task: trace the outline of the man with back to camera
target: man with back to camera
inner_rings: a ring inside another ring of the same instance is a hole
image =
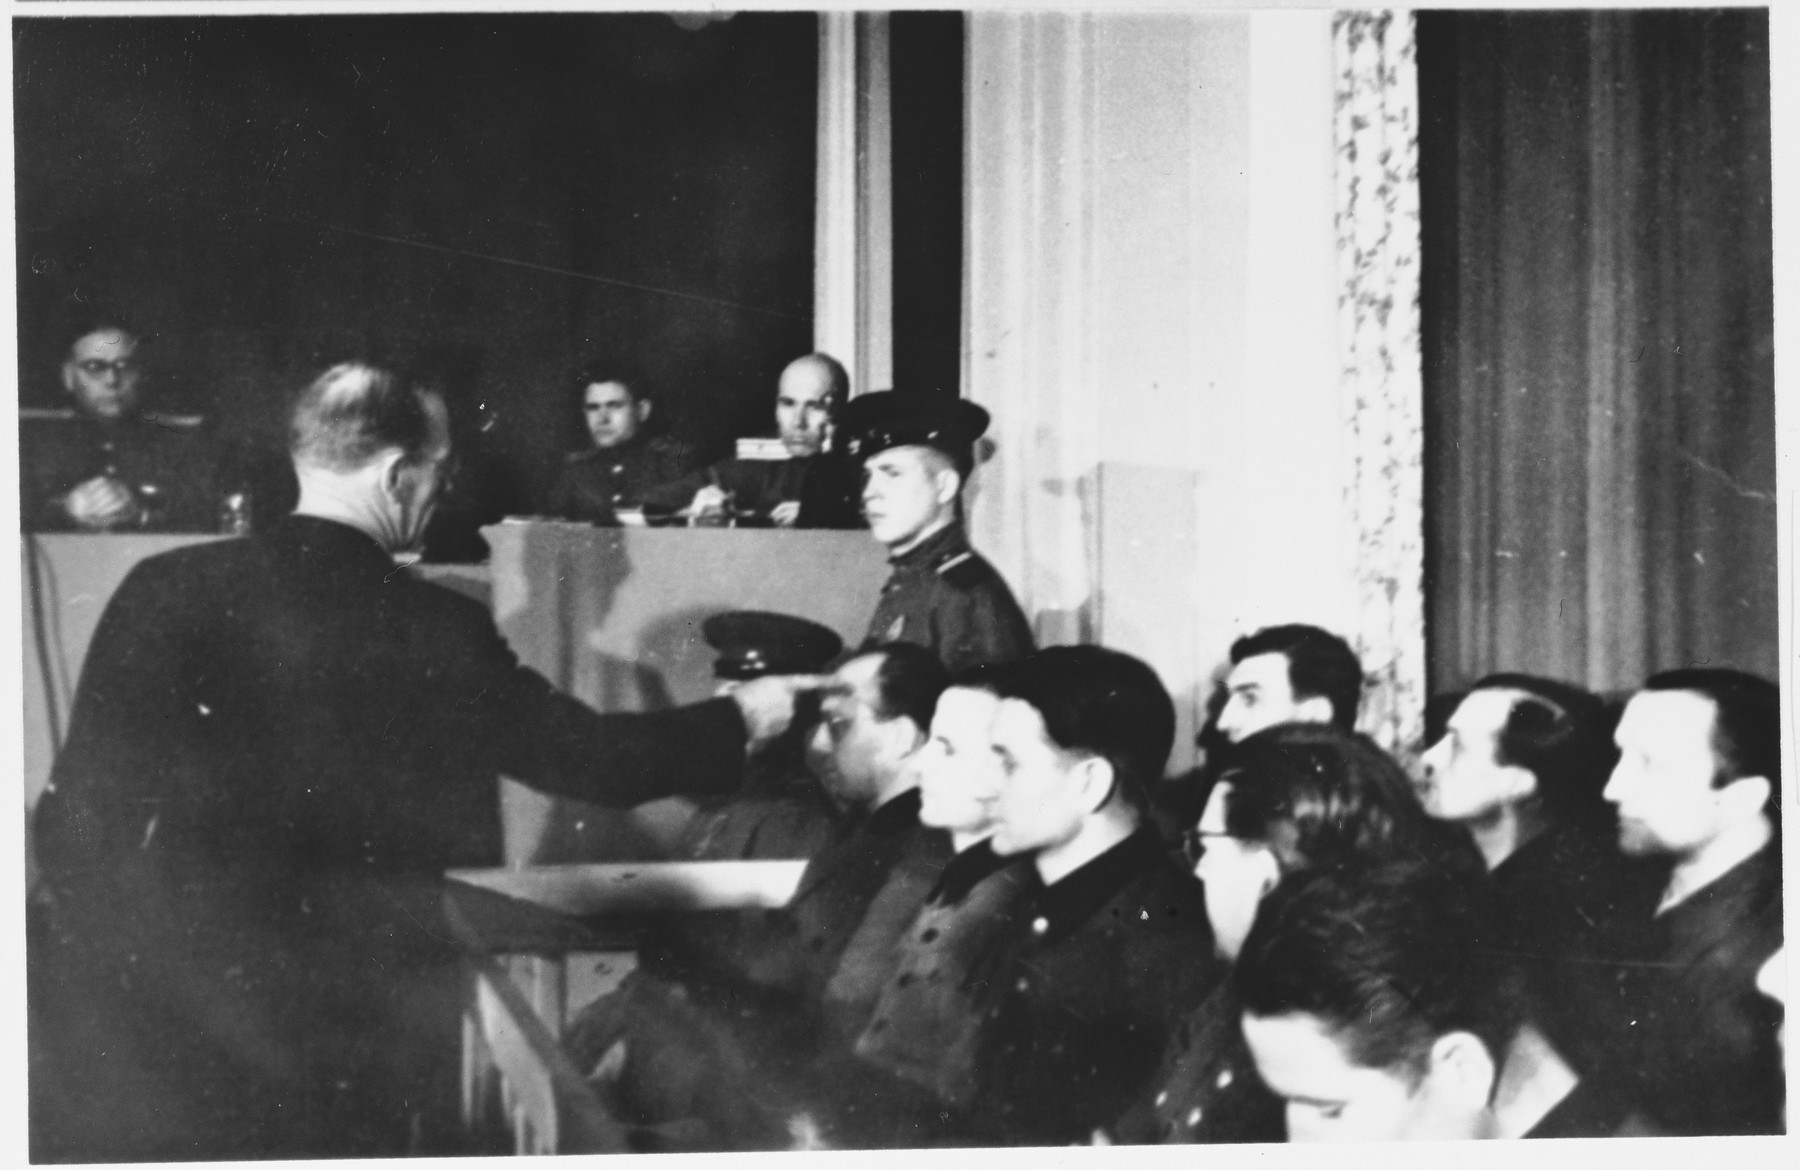
[[[548,512],[561,518],[611,526],[620,523],[618,513],[643,506],[651,490],[675,480],[690,471],[697,461],[686,444],[647,431],[654,407],[652,393],[642,375],[595,364],[577,375],[584,419],[592,446],[565,456],[565,464],[549,495]]]
[[[21,518],[27,531],[215,531],[218,527],[214,458],[204,440],[193,432],[197,419],[144,411],[140,336],[109,318],[81,326],[61,365],[61,382],[75,409],[74,420],[36,423],[22,430]]]
[[[1638,924],[1652,911],[1662,878],[1659,867],[1629,862],[1618,852],[1616,820],[1600,795],[1616,759],[1604,704],[1598,697],[1571,685],[1524,674],[1493,674],[1478,681],[1453,710],[1443,736],[1423,755],[1420,799],[1430,816],[1467,828],[1492,873],[1503,927],[1517,955],[1536,1019],[1564,1058],[1585,1074],[1633,1027],[1616,987],[1626,964],[1644,957]]]
[[[1166,764],[1174,733],[1173,702],[1151,668],[1135,658],[1098,646],[1050,647],[1003,671],[990,739],[1004,774],[990,847],[1001,857],[1031,856],[1037,881],[1017,915],[1010,940],[970,979],[981,979],[989,997],[963,1130],[980,1144],[1047,1145],[1083,1142],[1122,1111],[1155,1074],[1176,1021],[1208,993],[1221,975],[1199,881],[1171,858],[1145,821],[1148,792]]]
[[[1284,881],[1262,901],[1231,977],[1243,1009],[1242,1032],[1261,1078],[1285,1103],[1287,1137],[1292,1143],[1497,1138],[1505,1127],[1496,1110],[1502,1062],[1515,1022],[1502,988],[1505,962],[1489,950],[1492,921],[1483,876],[1449,870],[1426,859],[1391,859],[1366,867],[1326,867]]]
[[[965,399],[885,391],[854,398],[844,411],[845,452],[863,467],[862,506],[873,536],[887,548],[892,571],[872,617],[866,644],[903,641],[932,648],[953,674],[976,666],[1013,661],[1031,653],[1034,644],[1029,625],[1000,573],[969,546],[961,515],[961,494],[974,465],[974,444],[988,426],[988,412]]]
[[[1627,992],[1637,1016],[1636,1041],[1619,1052],[1615,1074],[1630,1086],[1653,1121],[1678,1135],[1781,1133],[1785,1092],[1778,1045],[1753,983],[1758,967],[1783,943],[1779,836],[1779,691],[1775,683],[1731,669],[1697,668],[1658,673],[1628,701],[1614,737],[1621,755],[1603,795],[1618,808],[1620,846],[1627,855],[1663,857],[1674,865],[1652,922],[1651,962],[1639,968]]]
[[[746,747],[780,735],[808,678],[752,680],[729,697],[661,713],[598,715],[518,664],[484,605],[413,577],[395,562],[418,545],[452,457],[444,400],[380,368],[349,362],[327,370],[299,394],[290,416],[290,448],[301,491],[296,513],[264,534],[174,551],[139,563],[114,595],[91,642],[64,747],[36,815],[38,854],[55,901],[55,944],[33,954],[33,998],[63,1007],[43,1046],[57,1075],[34,1076],[34,1131],[50,1156],[118,1159],[387,1154],[442,1147],[455,1122],[460,966],[437,916],[443,869],[501,861],[496,776],[502,772],[550,791],[625,806],[679,792],[728,792],[742,777]],[[68,1109],[68,1132],[56,1132],[56,1108]]]
[[[862,528],[855,469],[833,445],[836,421],[849,395],[849,376],[839,361],[821,352],[796,358],[783,369],[778,382],[774,419],[786,459],[726,459],[655,490],[646,497],[650,507],[666,510],[681,509],[698,522],[724,518],[728,511],[738,522],[785,528]]]

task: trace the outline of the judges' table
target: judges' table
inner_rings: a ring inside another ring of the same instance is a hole
[[[713,651],[704,641],[700,624],[710,615],[732,609],[770,610],[805,617],[834,629],[850,647],[860,643],[887,574],[884,550],[865,532],[762,529],[600,528],[552,521],[507,522],[482,529],[491,550],[492,603],[498,626],[520,657],[558,686],[603,711],[650,710],[697,701],[714,694]],[[626,812],[549,797],[507,780],[502,795],[508,864],[660,858],[692,808],[686,800],[661,801]]]

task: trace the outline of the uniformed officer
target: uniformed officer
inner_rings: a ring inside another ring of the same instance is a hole
[[[45,420],[22,431],[22,523],[30,531],[211,531],[217,528],[214,459],[203,439],[194,433],[198,418],[144,410],[138,335],[115,322],[103,321],[81,329],[61,366],[61,381],[75,408],[71,417]]]
[[[885,391],[853,399],[844,410],[845,451],[863,466],[863,506],[872,534],[888,548],[892,574],[875,609],[865,645],[906,641],[934,649],[952,672],[1022,658],[1034,648],[1030,627],[1002,576],[969,545],[961,519],[960,496],[974,463],[973,445],[988,426],[989,414],[971,401]]]
[[[739,526],[846,529],[863,527],[856,468],[833,442],[837,419],[849,393],[849,376],[839,361],[824,353],[811,353],[792,360],[783,370],[778,381],[774,415],[784,458],[727,458],[651,492],[645,504],[666,510],[679,509],[699,523],[729,518]]]
[[[590,449],[570,454],[550,495],[548,510],[552,516],[610,526],[619,524],[618,512],[641,507],[649,490],[677,479],[695,467],[698,461],[690,447],[668,437],[650,435],[644,430],[654,406],[647,387],[640,377],[609,372],[592,366],[578,376],[585,421],[593,444]]]

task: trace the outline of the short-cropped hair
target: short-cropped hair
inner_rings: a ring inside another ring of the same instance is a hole
[[[1028,703],[1040,714],[1051,741],[1063,750],[1103,757],[1113,766],[1116,792],[1139,813],[1148,809],[1151,788],[1161,780],[1174,741],[1175,713],[1172,699],[1151,666],[1124,653],[1092,645],[1046,647],[1000,671],[996,694]]]
[[[929,649],[914,644],[897,642],[878,645],[865,652],[880,655],[882,660],[875,677],[878,695],[877,714],[886,719],[905,717],[911,719],[922,732],[928,729],[939,697],[948,684],[948,671],[936,654]]]
[[[1281,724],[1257,732],[1236,745],[1217,783],[1230,785],[1224,800],[1225,828],[1232,837],[1267,845],[1287,874],[1322,866],[1443,850],[1447,837],[1424,812],[1402,767],[1366,736],[1324,724]]]
[[[1360,707],[1364,677],[1360,662],[1346,640],[1318,627],[1304,624],[1288,624],[1263,628],[1234,642],[1228,655],[1233,665],[1251,657],[1278,652],[1287,659],[1289,684],[1296,698],[1325,697],[1332,706],[1332,724],[1353,731]]]
[[[420,458],[433,437],[430,417],[421,390],[389,369],[355,361],[337,364],[322,373],[297,395],[290,413],[290,453],[296,463],[347,472],[364,466],[385,450],[398,448],[409,461]]]
[[[1659,673],[1645,682],[1645,691],[1688,691],[1712,700],[1715,710],[1711,747],[1717,764],[1714,783],[1718,788],[1744,777],[1765,776],[1771,783],[1770,809],[1779,808],[1780,776],[1780,701],[1778,685],[1762,677],[1726,668],[1688,668]]]
[[[1357,1067],[1404,1072],[1413,1083],[1427,1070],[1433,1044],[1446,1033],[1469,1032],[1483,1042],[1499,1066],[1518,1017],[1506,989],[1507,965],[1500,948],[1486,875],[1447,870],[1429,860],[1396,858],[1357,868],[1328,868],[1283,879],[1261,904],[1232,973],[1234,988],[1249,1014],[1267,1018],[1299,1013],[1316,1018]]]
[[[587,363],[577,371],[573,385],[573,392],[578,402],[585,402],[587,388],[597,384],[616,383],[625,387],[634,402],[652,401],[656,395],[646,375],[634,365],[616,361],[593,360]]]
[[[1618,757],[1611,739],[1612,723],[1602,698],[1570,684],[1527,674],[1498,672],[1478,680],[1472,689],[1514,692],[1516,697],[1496,738],[1496,763],[1524,768],[1534,774],[1538,794],[1550,816],[1560,820],[1586,820],[1603,815],[1608,807],[1601,795]]]

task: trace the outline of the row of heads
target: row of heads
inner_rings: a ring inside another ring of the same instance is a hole
[[[990,415],[975,403],[944,395],[886,390],[850,398],[851,380],[842,363],[826,353],[809,353],[793,360],[783,370],[777,382],[775,421],[781,442],[792,457],[810,457],[832,447],[857,460],[900,446],[917,446],[939,451],[965,479],[975,464],[976,444],[988,427]],[[617,448],[638,439],[653,420],[657,395],[652,383],[637,369],[616,363],[595,362],[582,367],[573,382],[591,439],[599,449]]]

